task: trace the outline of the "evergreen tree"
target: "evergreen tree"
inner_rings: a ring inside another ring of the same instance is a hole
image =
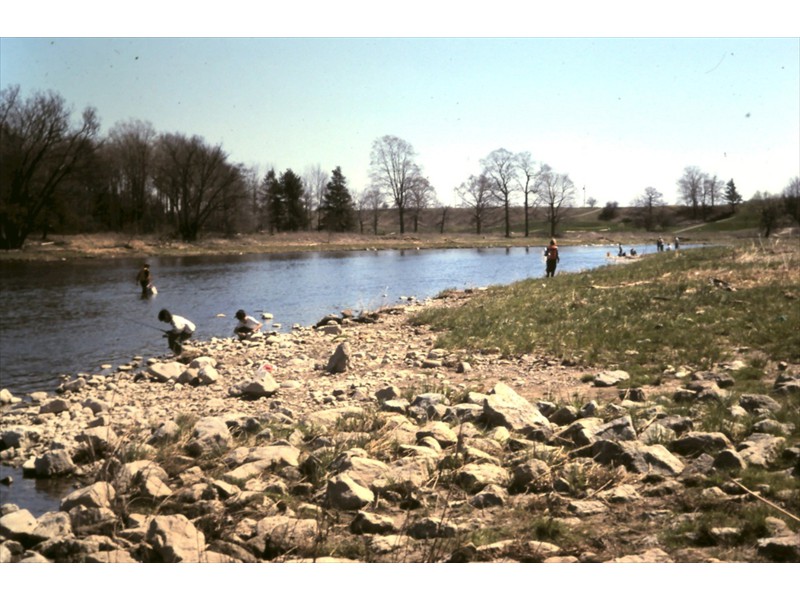
[[[261,186],[261,191],[262,205],[265,212],[264,218],[268,227],[270,234],[283,230],[284,224],[286,220],[286,211],[284,195],[281,184],[276,177],[274,169],[270,169],[263,179]]]
[[[332,179],[327,183],[321,207],[322,216],[321,221],[321,228],[330,231],[342,232],[352,229],[355,224],[353,199],[346,185],[346,178],[342,175],[340,167],[337,166],[332,172]]]
[[[733,179],[731,179],[726,185],[725,191],[724,195],[725,195],[726,200],[731,207],[732,212],[736,212],[736,207],[742,200],[741,196],[736,189]]]
[[[287,231],[296,231],[306,229],[308,221],[308,215],[305,208],[304,197],[304,186],[301,178],[290,169],[281,174],[280,184],[285,204],[285,219],[280,230]]]

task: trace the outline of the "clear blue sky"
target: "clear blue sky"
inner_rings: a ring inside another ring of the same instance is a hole
[[[480,169],[479,160],[496,148],[530,152],[533,158],[571,176],[578,190],[577,203],[583,200],[582,187],[601,204],[612,200],[627,205],[648,186],[656,187],[670,204],[676,201],[676,181],[690,164],[726,181],[732,177],[745,199],[757,191],[780,192],[800,171],[800,42],[799,38],[595,37],[415,37],[336,38],[324,37],[254,38],[230,37],[16,37],[12,30],[0,29],[0,84],[20,84],[24,95],[50,89],[60,93],[77,112],[89,104],[97,109],[105,132],[118,121],[134,118],[151,122],[157,131],[200,135],[210,144],[220,143],[233,161],[281,171],[290,168],[300,174],[316,163],[329,172],[339,165],[353,188],[366,186],[371,142],[388,133],[411,142],[441,201],[455,203],[453,188]]]

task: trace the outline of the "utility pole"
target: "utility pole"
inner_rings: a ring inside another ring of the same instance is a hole
[[[586,205],[586,195],[585,184],[582,189],[583,189],[583,206],[585,209]]]

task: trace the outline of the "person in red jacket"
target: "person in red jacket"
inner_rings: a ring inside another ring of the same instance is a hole
[[[558,249],[555,239],[551,239],[549,245],[545,251],[546,265],[546,277],[552,277],[555,275],[556,267],[560,260]]]

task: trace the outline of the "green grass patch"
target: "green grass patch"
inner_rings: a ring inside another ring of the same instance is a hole
[[[744,346],[764,353],[770,360],[800,360],[800,252],[792,241],[789,248],[755,246],[713,247],[652,254],[633,264],[611,265],[583,273],[561,274],[551,279],[529,279],[507,286],[492,287],[457,308],[434,308],[422,312],[412,319],[417,324],[427,324],[439,331],[438,346],[476,351],[495,347],[508,356],[536,352],[585,364],[626,368],[639,382],[655,379],[667,365],[689,365],[702,370],[734,357],[735,349]]]

